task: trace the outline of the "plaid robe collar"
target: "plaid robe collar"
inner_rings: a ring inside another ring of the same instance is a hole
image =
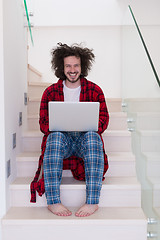
[[[86,100],[86,93],[85,95],[86,91],[86,87],[87,89],[86,85],[86,81],[87,82],[85,78],[81,77],[80,82],[81,80],[81,85],[80,100],[81,102]],[[59,79],[57,83],[58,85],[59,99],[59,101],[64,101],[63,86],[63,82],[64,80]]]

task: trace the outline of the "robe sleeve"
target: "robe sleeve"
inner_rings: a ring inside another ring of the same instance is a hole
[[[99,121],[98,133],[101,134],[107,129],[109,122],[109,115],[105,99],[104,95],[101,89],[100,88],[98,96],[98,100],[100,103]]]

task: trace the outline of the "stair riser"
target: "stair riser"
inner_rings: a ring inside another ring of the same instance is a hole
[[[109,121],[108,130],[126,130],[127,128],[127,119],[124,115],[124,117],[113,117],[111,116]]]
[[[132,98],[132,101],[129,101],[126,109],[124,106],[124,110],[127,109],[129,113],[130,112],[160,112],[160,100],[158,99],[150,100],[144,99],[146,100],[141,99],[138,101],[134,101]]]
[[[158,208],[160,208],[160,185],[159,188],[154,189],[153,192],[153,207]]]
[[[128,221],[127,223],[123,223],[123,221],[117,221],[115,224],[111,221],[104,223],[98,224],[94,223],[88,224],[90,223],[82,223],[76,224],[75,221],[64,223],[66,224],[59,224],[57,219],[57,224],[46,224],[44,221],[36,224],[32,224],[28,222],[27,224],[23,224],[23,221],[20,225],[7,225],[3,227],[3,240],[13,240],[13,235],[15,240],[27,240],[32,239],[45,240],[43,239],[51,240],[55,239],[62,240],[66,239],[75,240],[82,240],[83,235],[83,240],[87,240],[89,239],[96,240],[100,238],[103,239],[106,235],[108,240],[146,240],[146,231],[147,233],[146,225],[138,221]]]
[[[37,86],[39,85],[33,86],[35,85],[29,85],[28,88],[28,95],[30,99],[37,98],[41,99],[43,93],[48,86],[39,86],[41,85]],[[108,106],[108,110],[112,112],[121,112],[122,110],[121,104],[121,100],[106,100],[107,106]],[[37,82],[37,80],[33,81],[36,82]],[[50,83],[49,85],[51,85]]]
[[[109,112],[122,112],[122,110],[121,101],[111,101],[113,100],[109,101],[106,100],[107,107]]]
[[[41,81],[41,77],[37,74],[31,70],[29,68],[27,73],[28,75],[27,79],[28,77],[28,82],[40,82]]]
[[[124,187],[125,188],[117,189],[102,189],[101,193],[100,202],[99,206],[104,207],[140,207],[141,203],[141,192],[139,187],[129,189]],[[11,189],[11,206],[17,207],[28,206],[36,207],[41,206],[47,206],[45,195],[41,197],[37,197],[37,201],[36,204],[32,203],[30,203],[30,193],[29,188],[27,189]],[[84,186],[84,189],[62,189],[61,192],[61,202],[67,206],[78,207],[84,204],[85,200],[85,196],[86,192]]]
[[[127,152],[131,151],[131,137],[129,136],[109,136],[105,136],[103,137],[104,141],[105,147],[106,152]],[[22,144],[23,148],[22,151],[32,151],[30,152],[36,151],[40,151],[41,144],[42,138],[40,137],[23,137],[22,140]]]
[[[38,115],[39,113],[40,106],[40,102],[38,101],[32,101],[34,102],[29,101],[28,104],[27,109],[28,115]]]
[[[28,104],[28,115],[32,115],[39,114],[40,102],[41,101],[29,101]],[[108,102],[107,104],[108,108],[108,111],[111,112],[120,112],[122,111],[121,106],[121,102],[114,102],[116,103],[112,102]]]
[[[41,99],[42,95],[44,91],[47,87],[46,85],[46,87],[42,86],[28,86],[28,94],[29,98],[37,98]]]
[[[128,152],[132,151],[131,141],[131,137],[129,136],[114,136],[116,137],[108,136],[103,136],[104,144],[106,153],[111,151],[112,152],[123,152],[128,151]]]
[[[160,177],[160,160],[158,161],[154,161],[147,163],[147,176],[158,177]]]
[[[107,176],[125,176],[127,177],[132,176],[136,176],[135,167],[135,162],[120,162],[122,163],[116,162],[113,163],[109,161],[109,167],[110,165],[108,172],[107,171]],[[38,161],[32,161],[34,162],[29,161],[31,162],[17,162],[17,177],[29,177],[29,176],[33,177],[37,169],[38,165]],[[63,176],[72,176],[71,172],[70,170],[67,170],[63,171]]]
[[[42,140],[41,137],[23,137],[22,140],[22,152],[29,151],[33,152],[38,151],[42,150],[41,149],[41,144]]]
[[[137,129],[142,130],[160,130],[160,117],[150,117],[148,116],[146,120],[146,117],[144,117],[138,118],[137,122],[136,126],[137,124]]]
[[[141,136],[141,151],[144,152],[160,152],[160,136],[156,136],[152,135],[154,136]]]
[[[108,130],[126,130],[127,128],[127,122],[126,117],[111,117],[110,120],[108,128]],[[40,129],[39,124],[39,119],[38,117],[36,118],[28,118],[28,130],[38,130]]]
[[[130,114],[129,119],[133,119],[133,122],[129,123],[128,122],[128,127],[133,128],[135,128],[137,130],[160,130],[160,114],[154,114],[154,115],[150,113],[151,114],[146,114],[143,116],[137,116],[136,118],[136,114]]]

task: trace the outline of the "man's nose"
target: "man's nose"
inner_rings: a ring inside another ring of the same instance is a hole
[[[73,66],[71,66],[71,69],[70,69],[72,73],[75,72],[75,67]]]

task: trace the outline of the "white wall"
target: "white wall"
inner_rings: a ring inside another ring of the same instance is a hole
[[[159,11],[160,9],[160,0],[133,0],[110,0],[106,1],[102,0],[93,1],[89,0],[88,1],[82,0],[82,3],[76,5],[74,0],[65,1],[45,0],[27,0],[29,8],[34,12],[34,17],[30,19],[36,26],[32,29],[34,42],[34,48],[29,41],[30,48],[28,58],[29,63],[43,74],[42,81],[55,82],[56,79],[50,69],[50,50],[58,42],[68,43],[67,44],[84,42],[86,47],[93,48],[96,56],[96,61],[91,72],[87,78],[101,86],[106,96],[110,98],[129,97],[159,97],[159,88],[157,84],[136,29],[128,7],[129,3],[140,26],[143,26],[142,31],[150,53],[159,75],[159,59],[160,19]],[[127,27],[128,25],[131,30],[134,24],[134,35]],[[136,90],[139,84],[138,91]]]
[[[115,25],[119,24],[122,20],[123,11],[125,10],[125,4],[126,0],[121,1],[113,0],[94,0],[96,1],[90,0],[81,0],[80,2],[76,2],[73,0],[64,1],[66,0],[59,1],[53,0],[27,0],[28,6],[34,13],[34,22],[35,26],[80,26],[84,25],[88,26],[93,25],[91,26],[104,25]]]
[[[93,65],[92,71],[88,74],[88,79],[96,83],[101,86],[105,93],[106,97],[121,97],[121,30],[120,26],[103,26],[99,27],[89,26],[81,26],[77,27],[49,27],[33,28],[32,33],[33,31],[34,47],[33,47],[30,41],[30,46],[28,54],[28,62],[43,74],[43,78],[42,81],[51,82],[58,81],[51,70],[51,66],[50,62],[51,58],[50,52],[53,47],[59,42],[70,44],[75,43],[84,43],[83,45],[94,49],[94,53],[96,56],[95,62]]]
[[[102,87],[106,97],[111,98],[122,98],[146,97],[155,98],[160,97],[159,92],[159,88],[154,75],[143,46],[135,26],[84,26],[72,27],[70,26],[66,27],[36,27],[32,30],[34,42],[34,48],[29,40],[30,46],[28,56],[28,62],[43,74],[42,81],[47,82],[56,82],[57,80],[52,71],[50,62],[51,58],[50,51],[59,42],[70,44],[75,42],[79,43],[83,42],[83,45],[94,49],[96,59],[92,69],[88,76],[88,79],[96,83]],[[153,26],[141,26],[141,30],[150,54],[157,72],[160,78],[160,55],[158,54],[160,51],[160,25]]]
[[[157,82],[144,48],[141,41],[136,29],[132,26],[124,26],[123,29],[123,45],[122,49],[123,55],[122,53],[123,58],[122,77],[123,81],[122,82],[122,96],[125,98],[160,98],[160,89]],[[160,49],[160,25],[158,26],[140,26],[141,31],[153,63],[160,80],[160,53],[159,55]]]
[[[82,0],[79,2],[75,2],[75,0],[63,0],[59,1],[55,0],[27,0],[29,10],[33,11],[34,13],[33,21],[35,26],[88,26],[96,26],[117,25],[121,25],[123,22],[124,15],[129,4],[131,5],[139,20],[139,24],[155,24],[160,23],[159,14],[160,4],[160,0],[116,0]]]
[[[124,20],[122,30],[122,98],[160,98],[160,89],[145,50],[132,17],[129,10],[125,13]],[[160,9],[160,1],[156,0],[152,1],[146,0],[148,1],[141,0],[143,1],[135,1],[130,4],[136,20],[149,53],[159,78],[160,80],[160,53],[160,17],[159,13]]]
[[[1,138],[3,142],[5,139],[5,155],[1,159],[1,160],[5,166],[5,171],[3,174],[3,176],[6,171],[6,163],[10,158],[11,164],[11,175],[7,180],[6,173],[3,180],[4,183],[6,180],[6,196],[7,210],[9,206],[9,185],[11,181],[15,178],[16,174],[16,154],[19,153],[20,149],[22,127],[19,127],[19,112],[23,112],[23,118],[25,118],[26,112],[26,108],[24,105],[24,94],[27,90],[27,35],[26,28],[24,28],[24,14],[22,5],[22,1],[12,0],[3,0],[3,29],[1,29],[1,33],[3,38],[3,53],[1,54],[3,70],[4,75],[3,75],[1,80],[2,87],[4,84],[4,91],[2,97],[4,93],[4,105],[5,111],[4,115],[5,127],[5,138]],[[13,132],[17,134],[17,147],[13,150],[12,143],[12,136]]]
[[[3,17],[3,13],[2,8],[3,10],[3,4],[2,0],[0,0],[0,51],[1,49],[0,54],[0,115],[1,113],[0,122],[1,129],[0,142],[0,184],[0,220],[5,213],[6,209],[6,193],[5,188],[6,190],[6,185],[5,178],[6,180],[5,163],[5,123],[4,114],[5,116],[4,109],[4,78],[3,59]],[[0,239],[2,238],[1,233],[1,223],[0,226]]]

